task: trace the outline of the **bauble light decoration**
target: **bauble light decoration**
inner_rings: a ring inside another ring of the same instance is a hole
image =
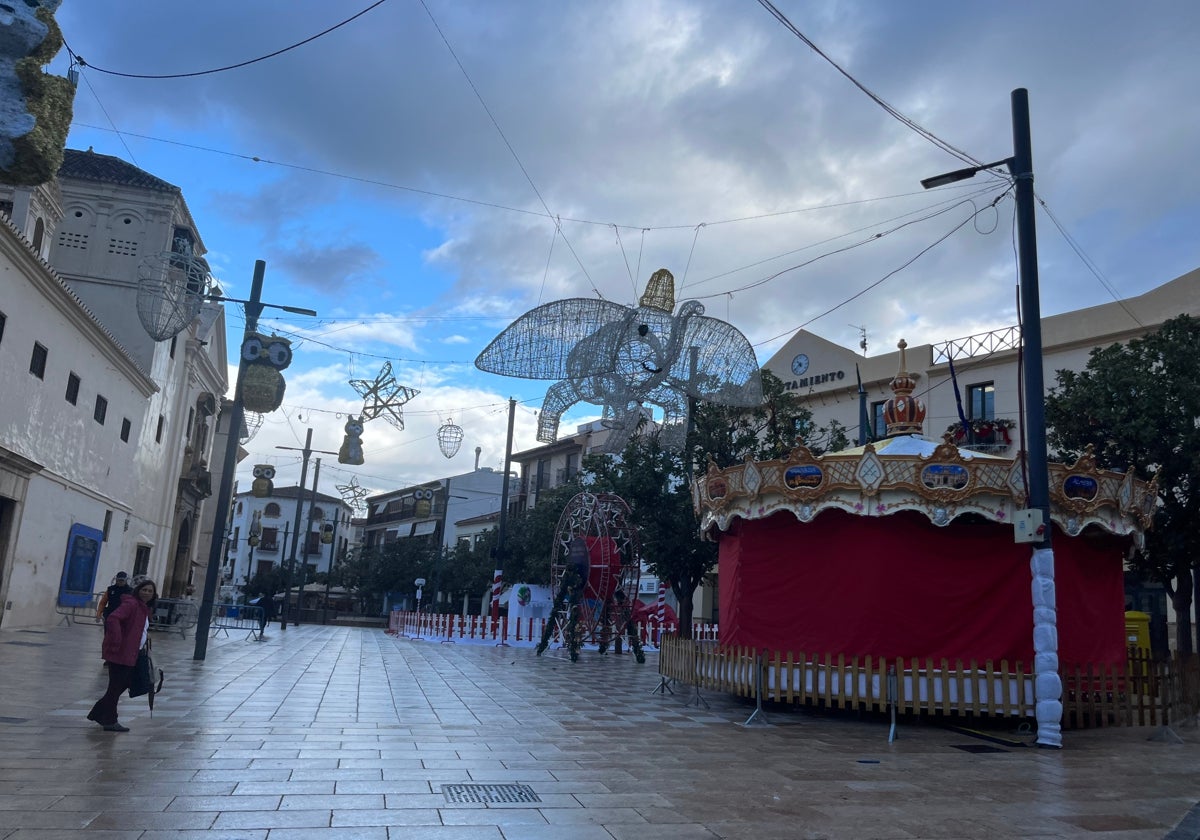
[[[459,450],[464,437],[464,430],[449,419],[438,429],[437,436],[440,451],[448,459],[453,458]]]

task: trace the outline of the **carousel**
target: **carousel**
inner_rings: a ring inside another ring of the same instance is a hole
[[[692,488],[703,534],[719,543],[720,637],[722,645],[856,657],[913,657],[938,660],[1032,662],[1035,657],[1035,612],[1038,584],[1031,586],[1031,546],[1016,541],[1014,524],[1026,506],[1025,458],[999,457],[956,446],[949,435],[940,443],[920,437],[926,407],[912,394],[917,380],[907,372],[902,341],[899,370],[886,406],[887,439],[819,457],[800,446],[783,459],[719,468],[712,464]],[[1073,464],[1050,464],[1051,520],[1057,612],[1057,651],[1061,663],[1124,663],[1126,655],[1123,579],[1124,560],[1150,523],[1157,489],[1125,472],[1100,469],[1090,451]]]

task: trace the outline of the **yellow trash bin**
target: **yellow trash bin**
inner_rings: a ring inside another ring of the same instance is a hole
[[[1139,653],[1149,656],[1151,652],[1150,635],[1150,614],[1138,611],[1125,611],[1126,646],[1137,648]]]

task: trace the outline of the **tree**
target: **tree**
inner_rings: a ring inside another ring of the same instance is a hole
[[[812,416],[794,393],[785,389],[783,381],[764,368],[761,372],[764,403],[749,409],[701,402],[692,410],[692,426],[684,453],[663,450],[652,433],[633,438],[620,458],[591,457],[584,463],[585,483],[621,496],[630,506],[635,524],[640,528],[645,566],[660,579],[668,582],[678,601],[681,636],[690,637],[694,594],[717,563],[717,544],[702,538],[691,497],[690,476],[704,473],[710,458],[719,468],[741,463],[748,457],[758,460],[782,458],[801,443],[820,453],[822,445],[841,449],[849,444],[844,428],[833,422],[826,428],[812,427]]]
[[[655,436],[643,435],[632,439],[619,458],[594,455],[585,460],[583,471],[590,488],[600,492],[612,492],[622,497],[630,507],[632,522],[639,528],[643,562],[656,577],[669,583],[679,605],[680,634],[687,639],[691,635],[694,592],[717,561],[716,544],[701,539],[681,453],[663,450]]]
[[[536,504],[532,507],[513,515],[508,518],[504,555],[496,568],[502,568],[505,581],[546,585],[550,584],[550,568],[554,537],[560,516],[570,499],[583,489],[577,480],[538,493]]]
[[[1195,596],[1197,559],[1200,555],[1200,495],[1195,485],[1200,476],[1200,321],[1186,315],[1166,321],[1158,331],[1127,343],[1092,350],[1084,372],[1061,370],[1045,404],[1049,443],[1065,461],[1073,461],[1091,444],[1099,461],[1113,468],[1134,470],[1136,477],[1158,481],[1158,505],[1142,551],[1130,562],[1135,568],[1161,582],[1170,594],[1177,614],[1177,644],[1179,651],[1192,653],[1191,610]]]
[[[692,414],[693,428],[687,437],[695,472],[702,473],[709,457],[720,469],[742,463],[748,456],[760,461],[784,456],[809,436],[818,439],[822,430],[812,429],[812,413],[803,406],[799,397],[784,387],[784,382],[766,369],[760,370],[764,402],[754,408],[743,408],[704,402],[698,404]]]

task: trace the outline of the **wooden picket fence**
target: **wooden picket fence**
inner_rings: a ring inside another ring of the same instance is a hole
[[[1200,655],[1175,653],[1169,659],[1156,659],[1142,649],[1130,648],[1126,667],[1085,665],[1061,668],[1064,702],[1064,728],[1092,728],[1110,726],[1170,726],[1196,716],[1200,711]]]
[[[526,618],[511,620],[505,615],[494,620],[487,615],[440,614],[395,610],[389,613],[386,632],[390,635],[445,642],[470,641],[481,641],[499,644],[539,642],[550,618]],[[678,628],[675,623],[665,623],[661,628],[656,624],[637,626],[643,645],[658,646],[660,638],[676,632]],[[693,623],[693,639],[716,641],[720,629],[715,624]],[[562,644],[560,628],[554,627],[551,638],[552,644]]]
[[[885,712],[895,708],[898,713],[922,716],[1035,717],[1034,678],[1024,662],[918,660],[757,650],[668,635],[663,638],[659,654],[659,675],[682,684],[756,699],[761,686],[763,700],[836,709]],[[1200,657],[1179,655],[1168,661],[1155,660],[1142,651],[1131,648],[1127,665],[1122,668],[1083,666],[1061,669],[1064,688],[1064,728],[1087,728],[1117,725],[1140,726],[1169,725],[1196,715],[1200,707]]]

